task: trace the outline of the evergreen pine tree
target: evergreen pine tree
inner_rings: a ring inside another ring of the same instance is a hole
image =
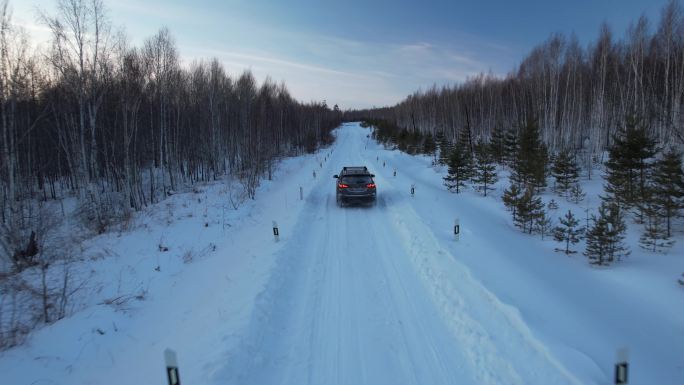
[[[516,221],[517,213],[517,207],[518,201],[522,194],[522,192],[516,183],[511,183],[508,189],[504,190],[502,197],[503,202],[507,209],[511,211],[513,218],[514,222]]]
[[[558,204],[557,203],[554,199],[552,199],[548,202],[547,207],[550,210],[555,210],[559,208]]]
[[[607,206],[604,203],[599,209],[599,216],[597,217],[592,214],[592,219],[593,223],[586,233],[586,247],[584,255],[588,257],[590,264],[601,265],[608,264],[607,261],[608,248],[606,235],[608,226],[605,218],[606,214]]]
[[[579,221],[569,209],[567,214],[559,219],[560,225],[554,228],[554,238],[556,241],[565,243],[565,250],[557,249],[557,251],[563,251],[567,254],[572,254],[577,252],[570,249],[570,244],[574,245],[580,241],[584,232],[584,228],[578,227]]]
[[[582,201],[583,201],[586,196],[586,193],[584,193],[579,183],[575,183],[571,188],[569,194],[570,201],[574,203],[578,204]]]
[[[531,195],[532,194],[528,195],[529,188],[522,194],[521,194],[515,205],[515,214],[513,218],[513,222],[515,226],[521,229],[521,231],[526,232],[527,230],[527,224],[531,221],[530,208]]]
[[[453,149],[448,164],[448,175],[443,178],[448,189],[453,192],[460,193],[460,189],[465,186],[465,182],[471,178],[473,170],[472,158],[461,145],[460,145]]]
[[[652,177],[654,202],[658,205],[661,211],[660,215],[665,218],[666,234],[668,238],[672,236],[672,219],[681,216],[681,211],[684,207],[684,171],[682,168],[682,156],[681,152],[670,149],[663,154],[661,158],[656,162]]]
[[[655,205],[651,202],[645,206],[645,210],[643,211],[644,219],[644,231],[640,237],[639,242],[641,247],[652,252],[662,252],[673,245],[674,241],[667,236],[667,231],[666,226],[663,220],[660,216]]]
[[[404,129],[400,130],[396,138],[397,147],[400,151],[410,153],[412,146],[412,132],[404,128]]]
[[[558,156],[557,154],[553,153],[552,153],[547,156],[547,158],[550,169],[549,171],[552,176],[553,174],[553,168],[556,163]],[[553,190],[555,191],[555,186]],[[554,185],[555,185],[555,181],[554,180]]]
[[[519,145],[518,136],[518,130],[512,127],[505,131],[504,142],[504,147],[503,160],[506,165],[512,167],[515,161],[518,150]]]
[[[530,207],[531,221],[529,227],[529,232],[531,235],[534,229],[533,224],[540,220],[543,216],[547,216],[546,215],[544,204],[541,197],[535,193],[536,189],[530,188],[532,196],[530,203]],[[548,228],[552,224],[550,220],[545,229],[548,233]]]
[[[445,135],[443,131],[437,131],[435,135],[435,140],[438,150],[444,141],[445,139]]]
[[[529,120],[527,124],[522,129],[520,133],[518,149],[513,166],[512,178],[515,182],[525,186],[530,185],[539,191],[546,186],[548,151],[546,146],[542,143],[537,123],[533,120]]]
[[[651,165],[649,161],[656,153],[655,141],[649,137],[644,126],[635,117],[627,117],[624,130],[613,136],[613,143],[609,150],[609,159],[606,163],[605,189],[607,196],[603,198],[624,208],[633,208],[637,202],[642,201],[646,194],[646,186]]]
[[[579,175],[579,166],[578,166],[574,156],[567,151],[562,151],[555,157],[551,171],[551,172],[555,180],[554,185],[554,189],[560,196],[567,196],[573,186],[578,183]]]
[[[473,140],[470,129],[467,125],[463,125],[458,134],[458,138],[456,146],[463,149],[464,153],[468,155],[470,159],[471,164],[474,164],[474,149]]]
[[[534,225],[536,233],[537,231],[541,236],[542,240],[544,240],[545,236],[551,232],[553,228],[553,222],[552,218],[548,214],[546,210],[545,211],[542,205],[539,215],[535,220]]]
[[[494,162],[494,158],[489,148],[491,147],[479,140],[475,147],[475,163],[473,179],[473,183],[479,186],[481,191],[487,196],[487,192],[494,189],[492,185],[498,181],[498,176],[496,170],[496,166]]]
[[[607,233],[609,249],[609,262],[613,262],[616,258],[619,262],[622,258],[627,256],[631,253],[628,247],[624,242],[625,234],[627,229],[624,217],[623,211],[619,206],[611,205],[607,212],[608,214],[606,218],[608,226]]]
[[[436,137],[436,141],[439,151],[439,155],[438,162],[443,165],[448,165],[450,156],[453,151],[454,146],[452,142],[447,138],[443,132],[438,132]]]
[[[429,155],[434,157],[436,153],[437,145],[431,133],[428,133],[425,137],[422,146],[422,153]]]
[[[528,232],[531,235],[534,230],[534,224],[543,214],[543,203],[540,197],[535,194],[535,189],[529,185],[525,192],[518,200],[516,206],[517,215],[514,219],[514,224],[524,232]]]
[[[407,153],[412,155],[417,154],[422,150],[422,144],[423,140],[422,135],[419,131],[415,131],[411,130],[407,138]]]
[[[589,259],[591,264],[600,265],[606,265],[614,261],[615,257],[619,260],[622,256],[630,255],[627,246],[623,243],[626,227],[619,205],[615,204],[611,204],[604,201],[599,208],[599,216],[592,215],[593,224],[586,234],[586,249],[584,253]]]
[[[491,134],[490,141],[490,148],[491,154],[494,159],[498,164],[503,165],[505,161],[506,150],[505,143],[505,133],[500,124],[497,124],[493,129]]]
[[[648,195],[643,202],[639,202],[638,207],[643,216],[644,230],[639,240],[640,246],[645,249],[654,252],[661,252],[670,247],[674,243],[667,234],[667,228],[665,224],[665,219],[661,216],[662,211],[660,205],[654,200],[653,190],[649,189]]]

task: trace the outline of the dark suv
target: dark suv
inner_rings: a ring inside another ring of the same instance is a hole
[[[360,167],[344,167],[339,175],[333,175],[337,179],[336,190],[336,198],[338,205],[342,205],[346,203],[354,202],[365,203],[374,203],[376,199],[376,186],[373,179],[374,175],[370,173],[366,166]]]

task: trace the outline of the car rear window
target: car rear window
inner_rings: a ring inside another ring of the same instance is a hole
[[[372,183],[372,178],[368,175],[354,175],[350,176],[344,176],[340,179],[342,183],[351,184],[357,184]]]

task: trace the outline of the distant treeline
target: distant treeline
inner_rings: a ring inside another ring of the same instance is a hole
[[[629,26],[623,39],[615,39],[607,24],[602,25],[597,40],[584,49],[574,35],[569,38],[557,33],[531,51],[516,69],[503,78],[484,73],[461,84],[416,92],[394,107],[347,112],[345,118],[349,120],[383,119],[411,132],[430,133],[434,136],[442,132],[450,141],[457,141],[460,128],[467,125],[475,138],[488,139],[496,128],[519,130],[533,119],[540,128],[542,138],[552,152],[564,149],[596,154],[607,149],[613,135],[625,125],[627,117],[636,116],[646,124],[649,135],[661,143],[684,143],[684,116],[682,112],[684,92],[684,13],[678,1],[672,1],[663,9],[659,24],[654,29],[644,15]]]
[[[103,231],[109,215],[142,208],[192,183],[211,180],[229,174],[243,181],[247,194],[252,197],[260,178],[269,177],[277,157],[314,151],[319,145],[332,142],[331,131],[341,122],[341,112],[329,108],[324,102],[302,104],[291,97],[284,84],[277,84],[268,79],[259,85],[249,71],[236,78],[229,76],[217,59],[195,62],[187,66],[181,64],[177,47],[169,30],[163,28],[139,47],[131,46],[124,35],[112,33],[102,0],[58,0],[56,15],[41,15],[42,22],[52,31],[52,43],[37,53],[25,32],[11,23],[7,0],[0,7],[0,116],[2,128],[0,139],[0,210],[1,222],[0,253],[13,254],[28,241],[28,231],[36,225],[35,209],[30,202],[77,196],[87,215]]]

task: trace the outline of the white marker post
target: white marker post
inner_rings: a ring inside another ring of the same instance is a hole
[[[280,241],[279,240],[279,231],[278,226],[276,221],[273,221],[273,234],[276,242]]]
[[[176,353],[172,350],[167,348],[164,352],[165,361],[168,381],[168,385],[180,385],[180,380]]]
[[[300,185],[299,190],[300,200],[303,200],[303,187],[301,186]]]
[[[315,180],[316,176],[316,172],[317,171],[313,170],[313,177]]]
[[[396,176],[397,171],[395,167],[393,171],[393,176],[396,177]]]
[[[460,233],[460,225],[459,220],[460,219],[456,218],[454,224],[454,236],[456,241],[460,240],[459,239]]]
[[[413,197],[415,194],[415,184],[412,184],[411,187],[411,196]]]
[[[621,348],[617,350],[616,359],[617,362],[615,366],[615,384],[618,385],[624,384],[628,384],[628,366],[629,352],[627,348]]]

